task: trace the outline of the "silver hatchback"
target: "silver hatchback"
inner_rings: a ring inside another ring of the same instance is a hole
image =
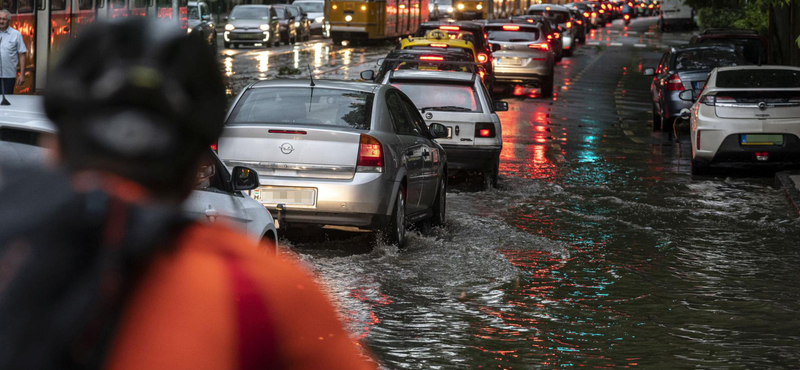
[[[496,23],[490,24],[485,27],[493,52],[493,65],[496,83],[509,83],[535,86],[541,88],[541,95],[546,98],[553,97],[555,55],[540,22],[536,21],[532,23]]]
[[[444,150],[433,139],[446,136],[446,128],[441,125],[428,128],[411,100],[399,90],[390,86],[340,81],[275,80],[252,83],[237,97],[228,114],[224,131],[218,143],[219,154],[228,165],[244,165],[258,170],[262,186],[249,194],[277,215],[280,229],[305,224],[350,226],[383,231],[389,242],[404,245],[406,225],[415,222],[442,224],[445,218],[445,196],[447,161]]]

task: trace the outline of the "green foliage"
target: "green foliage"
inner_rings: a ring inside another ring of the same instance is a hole
[[[295,68],[286,66],[281,66],[278,72],[279,75],[298,75],[302,73],[300,69]]]
[[[741,7],[716,9],[709,7],[702,8],[698,10],[698,22],[701,29],[714,28],[741,28],[754,29],[758,31],[762,34],[766,34],[768,26],[768,14],[766,8],[753,1]]]

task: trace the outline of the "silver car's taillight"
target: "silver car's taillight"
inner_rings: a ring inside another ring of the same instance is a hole
[[[372,172],[383,173],[383,155],[382,144],[375,138],[369,135],[361,134],[358,155],[356,172]]]

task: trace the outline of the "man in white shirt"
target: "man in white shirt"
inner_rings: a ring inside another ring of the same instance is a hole
[[[0,79],[3,79],[1,84],[4,94],[13,94],[15,85],[22,85],[25,79],[26,57],[27,50],[22,37],[18,31],[10,27],[11,15],[8,11],[4,9],[0,11],[0,67]],[[19,66],[20,75],[17,75],[17,66]]]

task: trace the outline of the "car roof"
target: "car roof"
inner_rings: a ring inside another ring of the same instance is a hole
[[[758,35],[758,31],[751,29],[729,28],[710,28],[712,29],[707,29],[703,31],[701,35],[723,35],[727,34],[736,35]]]
[[[382,86],[380,84],[352,81],[314,79],[314,87],[319,88],[344,89],[371,93]],[[307,78],[301,79],[277,79],[261,81],[253,83],[249,88],[285,87],[310,87],[311,80]]]
[[[733,45],[713,44],[689,44],[687,45],[673,46],[672,49],[674,51],[701,50],[706,49],[718,49],[731,50],[735,50],[735,47]]]
[[[0,127],[11,127],[28,129],[33,131],[55,133],[57,129],[44,113],[43,103],[44,99],[43,96],[25,95],[9,95],[5,97],[11,104],[7,106],[0,106]]]
[[[250,7],[257,8],[266,7],[268,8],[273,6],[274,5],[255,4],[237,4],[239,5],[235,5],[234,8],[239,7],[244,7],[242,8]]]
[[[471,22],[465,21],[467,22],[458,22],[436,21],[428,21],[430,22],[425,22],[419,27],[429,27],[434,26],[436,27],[446,25],[457,26],[464,30],[474,32],[478,32],[482,30],[482,25],[477,23]]]
[[[530,10],[547,10],[547,8],[550,8],[549,11],[555,11],[568,12],[569,10],[567,7],[559,5],[551,4],[534,4],[536,5],[532,5],[527,9]]]
[[[473,82],[476,76],[475,73],[454,71],[431,71],[409,70],[399,70],[391,73],[390,78],[393,80],[417,80],[451,82]]]

